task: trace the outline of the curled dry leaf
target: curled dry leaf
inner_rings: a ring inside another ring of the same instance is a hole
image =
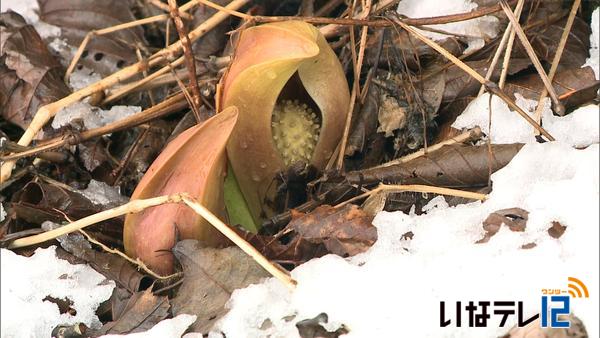
[[[133,193],[131,199],[141,199],[176,193],[185,192],[198,199],[201,204],[223,219],[225,215],[223,196],[223,180],[225,173],[225,145],[236,123],[238,114],[236,107],[231,107],[201,124],[189,129],[170,142],[148,170]],[[184,205],[176,204],[167,204],[147,209],[139,213],[126,215],[124,229],[124,243],[126,252],[130,257],[139,258],[158,274],[168,274],[174,271],[174,259],[170,250],[179,239],[196,239],[212,246],[224,245],[229,242],[218,231],[199,215]]]
[[[566,231],[567,227],[556,221],[552,221],[552,225],[548,230],[548,234],[552,237],[556,239],[560,238],[564,233]]]
[[[406,126],[407,122],[407,108],[400,105],[396,99],[386,94],[382,94],[380,101],[381,104],[379,108],[378,115],[379,126],[376,132],[383,132],[385,137],[393,136],[393,132]]]
[[[27,24],[21,16],[13,12],[0,13],[0,116],[24,129],[29,125],[33,116],[39,107],[48,104],[68,95],[70,91],[62,80],[64,72],[63,68],[53,55],[49,52],[45,44],[32,26]]]
[[[208,333],[214,324],[229,311],[224,307],[234,290],[256,283],[269,276],[267,272],[261,267],[249,256],[237,247],[231,247],[220,249],[204,247],[194,240],[185,240],[178,243],[173,251],[183,268],[184,274],[184,279],[176,297],[172,300],[173,314],[197,314],[197,320],[191,327],[194,332]]]
[[[150,287],[144,291],[134,293],[129,299],[122,312],[116,320],[106,323],[98,331],[94,332],[94,336],[109,334],[126,334],[146,331],[150,329],[159,322],[164,319],[169,315],[170,304],[167,296],[154,296]]]
[[[269,235],[259,235],[246,231],[238,230],[238,234],[247,241],[272,262],[275,262],[286,266],[286,268],[295,267],[314,258],[324,256],[329,252],[321,245],[315,245],[297,236],[286,242],[280,237]]]
[[[470,146],[458,145],[444,146],[439,150],[405,163],[389,166],[350,172],[346,176],[347,181],[352,184],[388,183],[403,184],[422,184],[449,187],[471,187],[487,185],[490,167],[492,173],[504,167],[517,153],[523,145],[519,144],[507,144],[505,145],[492,145],[492,154],[491,159],[487,146]]]
[[[91,0],[38,0],[40,11],[40,20],[61,28],[61,37],[65,39],[71,47],[78,48],[88,32],[101,29],[136,20],[130,8],[132,1],[114,0],[95,1]],[[113,32],[106,35],[94,36],[87,45],[80,63],[104,76],[108,75],[128,64],[138,61],[135,50],[146,45],[142,28],[139,26]]]
[[[248,232],[238,231],[239,234],[270,260],[288,266],[297,266],[310,260],[331,253],[345,257],[354,255],[366,251],[377,239],[377,230],[371,223],[373,216],[366,213],[353,204],[337,209],[325,204],[309,213],[298,212],[292,209],[292,220],[282,233],[287,233],[283,236],[272,236],[258,235]],[[288,235],[286,230],[290,230]]]
[[[499,231],[503,224],[509,227],[511,231],[521,232],[525,231],[529,212],[519,208],[512,208],[508,209],[499,210],[490,214],[483,223],[483,228],[486,232],[485,237],[476,242],[478,243],[486,243]]]
[[[96,203],[83,194],[81,190],[77,190],[65,185],[52,184],[40,179],[36,179],[28,183],[17,193],[12,196],[11,204],[17,216],[17,226],[22,222],[27,226],[34,224],[41,224],[47,221],[61,223],[65,221],[65,215],[70,219],[79,219],[104,210],[108,207]],[[91,235],[108,245],[115,246],[121,246],[122,230],[122,222],[117,219],[112,219],[94,225],[87,229]],[[119,204],[123,201],[114,197],[113,201]]]
[[[377,239],[377,231],[371,222],[373,217],[368,215],[355,205],[347,205],[341,208],[335,208],[324,204],[308,214],[296,213],[293,212],[293,218],[287,228],[293,229],[297,237],[317,245],[322,245],[326,248],[328,252],[344,257],[352,256],[365,251],[372,246]]]
[[[567,108],[571,107],[575,107],[594,99],[597,91],[600,86],[600,81],[596,80],[594,72],[591,67],[575,68],[564,69],[556,73],[552,83],[557,95],[565,98],[561,100]],[[537,101],[544,87],[544,85],[537,74],[533,74],[520,77],[507,83],[505,89],[506,93],[511,93],[511,96],[516,99],[515,94],[517,93],[528,99]]]
[[[62,236],[57,239],[64,250],[88,264],[108,279],[116,282],[117,286],[124,289],[130,294],[137,292],[149,283],[150,278],[138,271],[136,267],[122,257],[114,254],[101,251],[94,250],[86,238],[81,233],[72,233],[65,236]],[[48,223],[44,223],[44,229],[48,230],[58,228],[57,224],[48,225]]]
[[[300,21],[288,21],[257,26],[244,30],[241,34],[232,65],[223,79],[222,107],[237,106],[240,111],[239,121],[227,146],[228,156],[242,192],[256,222],[260,224],[263,219],[272,217],[274,212],[265,202],[272,199],[276,189],[273,178],[292,164],[301,161],[322,169],[334,151],[341,138],[349,104],[349,91],[344,72],[336,55],[318,29],[311,25]]]

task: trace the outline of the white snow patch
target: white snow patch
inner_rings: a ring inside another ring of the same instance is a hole
[[[378,229],[378,240],[369,252],[347,259],[332,255],[313,260],[296,268],[291,274],[298,284],[292,293],[275,279],[234,292],[228,305],[232,310],[216,325],[229,337],[262,337],[270,335],[281,337],[300,337],[294,323],[326,312],[333,324],[343,323],[351,330],[347,337],[496,337],[505,334],[517,321],[512,315],[503,329],[499,327],[500,317],[492,315],[487,328],[439,328],[439,302],[444,301],[451,306],[457,301],[504,300],[523,301],[526,316],[540,312],[541,288],[566,288],[568,276],[581,278],[590,290],[590,299],[572,299],[572,312],[584,321],[590,337],[597,337],[599,265],[598,251],[599,149],[597,143],[582,151],[565,144],[550,142],[542,144],[527,144],[507,166],[493,175],[493,190],[487,201],[449,207],[437,200],[426,215],[407,215],[400,212],[379,214],[373,222]],[[518,206],[530,212],[525,232],[513,232],[504,226],[487,244],[473,244],[483,236],[482,222],[494,211]],[[563,236],[556,240],[549,236],[547,230],[555,220],[568,227]],[[415,233],[412,241],[401,238],[408,231]],[[533,249],[521,249],[522,244],[536,243]],[[264,329],[260,327],[268,318],[271,325]],[[295,315],[292,321],[285,318]],[[454,312],[447,309],[449,317]]]
[[[114,106],[109,110],[105,110],[92,106],[86,102],[76,102],[60,110],[53,119],[51,126],[56,129],[67,125],[72,121],[76,119],[81,119],[88,130],[95,128],[101,127],[107,124],[112,123],[141,111],[141,107],[137,106]]]
[[[397,12],[411,18],[418,18],[439,16],[446,15],[469,12],[476,9],[479,6],[471,0],[448,0],[444,1],[434,0],[401,0],[398,6]],[[479,49],[483,47],[486,39],[494,38],[498,33],[499,20],[495,17],[490,15],[468,20],[454,23],[426,26],[447,32],[469,36],[468,40],[469,46],[464,52],[465,53]],[[451,36],[428,31],[418,30],[428,37],[435,40],[441,40]]]
[[[158,323],[149,330],[143,332],[133,333],[125,335],[115,335],[113,334],[101,336],[100,338],[114,338],[118,337],[141,338],[179,338],[183,335],[187,328],[195,322],[197,317],[195,315],[182,314],[170,319],[166,319]]]
[[[590,56],[582,67],[589,66],[593,69],[595,74],[596,80],[600,80],[600,26],[600,7],[592,12],[591,22],[591,26],[592,32],[590,36],[590,51],[589,49]]]
[[[591,144],[599,142],[600,138],[600,106],[591,104],[589,105],[580,107],[571,113],[563,117],[559,117],[555,116],[550,113],[545,113],[542,119],[544,124],[544,128],[561,142],[569,144],[575,147],[584,147]]]
[[[92,70],[85,67],[81,67],[83,68],[74,71],[69,78],[69,85],[73,91],[79,90],[97,82],[103,78]]]
[[[0,203],[0,222],[4,221],[4,220],[6,216],[7,215],[5,211],[2,203]]]
[[[13,337],[50,337],[53,329],[59,325],[70,325],[78,323],[83,323],[89,327],[99,328],[102,324],[94,313],[101,303],[110,298],[115,283],[110,281],[87,265],[72,265],[68,262],[56,257],[55,246],[46,249],[38,248],[32,257],[26,257],[18,255],[9,250],[0,249],[1,261],[1,323],[1,336],[6,338]],[[54,303],[43,300],[48,296],[58,299],[69,299],[77,313],[74,317],[67,313],[60,315],[58,306]]]
[[[521,142],[528,143],[536,142],[534,134],[534,128],[516,112],[511,110],[506,103],[496,96],[492,97],[491,104],[492,112],[491,135],[488,127],[489,117],[489,94],[485,93],[470,102],[468,106],[452,125],[455,129],[471,128],[478,126],[491,138],[491,142],[497,144]],[[600,137],[599,122],[599,107],[595,105],[590,105],[578,108],[567,116],[559,117],[553,115],[550,106],[550,98],[543,100],[544,106],[542,113],[542,125],[556,140],[577,147],[582,147],[599,142]],[[537,101],[523,98],[520,94],[516,93],[516,104],[533,117],[537,105]]]
[[[125,203],[129,200],[125,197],[120,194],[120,187],[114,187],[109,185],[104,182],[98,181],[92,179],[88,185],[86,189],[80,191],[80,193],[91,201],[96,204],[105,206],[110,207],[114,207]]]

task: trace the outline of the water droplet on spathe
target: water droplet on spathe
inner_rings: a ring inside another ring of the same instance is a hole
[[[276,78],[277,77],[277,73],[273,70],[268,70],[266,74],[267,77],[272,80]]]
[[[309,53],[313,52],[314,48],[314,45],[311,43],[306,43],[302,45],[302,49],[307,53]]]
[[[259,167],[263,169],[267,168],[267,164],[263,162],[262,161],[259,165]]]

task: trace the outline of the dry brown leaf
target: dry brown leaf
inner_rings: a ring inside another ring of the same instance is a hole
[[[39,9],[40,20],[47,23],[61,28],[61,35],[73,48],[78,48],[80,44],[88,32],[101,29],[136,20],[130,8],[131,1],[113,0],[96,1],[92,0],[39,0]],[[143,48],[146,44],[142,28],[138,26],[104,35],[96,36],[91,39],[82,56],[80,63],[104,76],[111,74],[116,70],[137,61],[136,48]]]
[[[243,230],[237,230],[238,233],[271,261],[287,266],[294,267],[306,262],[314,258],[323,256],[328,253],[325,247],[321,245],[316,245],[308,241],[297,236],[286,242],[286,244],[282,243],[284,239],[274,236],[257,235]]]
[[[560,66],[570,68],[579,68],[584,64],[589,56],[589,39],[591,31],[589,25],[576,15],[561,57]],[[567,19],[566,15],[563,19],[540,26],[527,32],[527,36],[531,43],[534,50],[540,59],[551,65],[562,35]],[[517,38],[512,56],[517,57],[526,57],[526,53],[521,44]],[[529,20],[534,21],[537,19],[533,17]],[[543,20],[547,18],[539,18]]]
[[[27,24],[21,16],[13,12],[0,13],[0,116],[24,129],[28,126],[39,107],[55,101],[69,94],[69,90],[62,80],[64,71],[61,65],[48,50],[45,44],[32,26]]]
[[[378,121],[378,114],[380,110],[380,106],[381,90],[377,84],[371,84],[368,89],[364,104],[360,108],[355,121],[353,122],[346,149],[346,156],[352,156],[358,153],[362,155],[357,165],[361,167],[367,167],[375,165],[379,163],[383,154],[383,145],[385,141],[385,137],[381,134],[377,133]]]
[[[402,164],[347,173],[346,178],[350,184],[392,183],[399,184],[422,184],[447,187],[472,187],[486,185],[488,180],[490,165],[492,173],[507,165],[521,148],[523,144],[509,144],[507,145],[492,145],[492,157],[490,162],[488,149],[487,145],[481,146],[474,146],[456,145],[446,146],[430,154]]]
[[[79,219],[104,210],[106,206],[96,204],[77,190],[65,185],[52,184],[42,180],[35,179],[26,184],[21,190],[13,195],[11,201],[19,219],[24,220],[31,224],[41,224],[47,220],[57,223],[65,221],[65,215],[72,219]],[[112,219],[98,224],[89,228],[93,232],[98,231],[99,228],[103,234],[112,237],[119,238],[122,234],[122,222],[117,219]],[[112,206],[107,207],[116,206],[127,199],[119,200],[114,199]]]
[[[142,273],[128,261],[118,255],[101,251],[94,250],[86,239],[80,234],[71,234],[66,237],[58,240],[63,248],[71,254],[89,264],[98,272],[105,276],[107,279],[115,281],[118,286],[123,288],[132,294],[136,293],[150,282],[150,278]]]
[[[471,76],[458,67],[453,65],[445,71],[445,87],[442,100],[442,104],[448,104],[460,98],[473,96],[479,91],[481,84]],[[520,59],[511,59],[509,67],[508,74],[513,74],[526,68],[530,65],[530,61],[524,58]],[[478,61],[470,61],[464,62],[482,76],[485,76],[490,64],[489,60],[482,60]],[[499,78],[501,71],[500,66],[497,66],[492,74],[490,80],[495,82]],[[442,74],[438,74],[437,76],[442,76]]]
[[[566,108],[577,106],[596,98],[596,92],[600,86],[600,82],[595,79],[594,71],[589,67],[580,68],[575,66],[575,68],[565,69],[557,73],[552,82],[557,95],[560,97],[569,96],[562,100]],[[520,77],[507,83],[505,88],[505,92],[516,98],[515,94],[518,93],[526,99],[534,100],[538,100],[541,92],[544,88],[544,85],[537,74],[533,74]]]
[[[218,25],[192,44],[192,48],[194,53],[195,58],[207,58],[211,56],[217,55],[217,53],[223,49],[227,40],[223,38],[231,28],[230,21],[226,20],[224,22]],[[202,23],[216,13],[217,10],[201,4],[194,12],[194,19],[191,26],[195,27]],[[221,6],[225,6],[231,2],[231,0],[213,0],[212,2]]]
[[[195,240],[185,240],[177,243],[172,252],[182,265],[184,273],[184,279],[176,297],[172,301],[173,314],[176,315],[184,313],[197,315],[197,320],[191,327],[193,332],[208,333],[216,321],[228,312],[224,306],[234,290],[246,287],[251,284],[257,283],[270,275],[249,256],[237,247],[218,249],[204,247]]]
[[[566,230],[568,228],[557,221],[553,221],[551,227],[547,230],[549,235],[554,238],[557,239],[561,237],[564,233]]]
[[[147,331],[159,322],[164,319],[169,315],[169,311],[170,305],[167,296],[154,296],[150,287],[144,291],[135,293],[129,300],[123,312],[117,320],[104,324],[101,329],[93,335],[116,334],[124,334]]]
[[[312,243],[324,245],[328,252],[344,257],[352,256],[365,251],[370,248],[377,239],[377,231],[371,222],[373,218],[354,205],[347,205],[341,208],[335,208],[324,204],[308,214],[293,212],[292,220],[287,228],[293,229],[297,236]]]
[[[406,108],[399,105],[398,101],[394,98],[386,94],[382,94],[380,99],[381,105],[379,106],[378,115],[379,127],[377,128],[377,132],[382,132],[387,137],[393,136],[393,132],[406,126],[407,114]]]
[[[487,243],[500,229],[504,225],[508,226],[511,231],[520,232],[525,231],[529,212],[519,208],[511,208],[496,211],[490,214],[483,223],[483,228],[486,232],[485,237],[475,243]],[[531,243],[524,245],[523,249],[531,248]]]

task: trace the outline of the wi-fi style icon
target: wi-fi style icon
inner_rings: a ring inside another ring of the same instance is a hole
[[[587,288],[585,284],[580,280],[574,277],[568,277],[569,284],[568,285],[568,293],[574,298],[589,298],[589,293]]]

